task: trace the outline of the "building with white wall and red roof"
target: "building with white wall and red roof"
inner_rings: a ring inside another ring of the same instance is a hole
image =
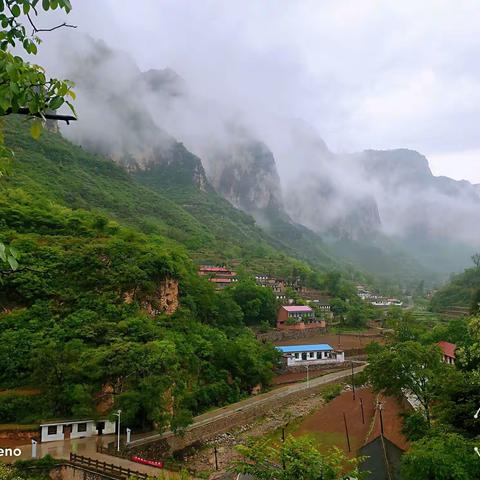
[[[208,278],[208,280],[214,284],[217,290],[222,289],[238,281],[237,273],[223,266],[217,266],[201,265],[198,272],[200,276],[204,276]]]
[[[325,321],[316,318],[314,310],[311,307],[303,305],[285,305],[280,307],[277,314],[277,328],[284,330],[302,330],[310,328],[325,328]]]
[[[455,356],[456,347],[457,349],[456,344],[444,341],[441,341],[436,344],[440,347],[440,348],[442,352],[442,359],[445,363],[450,364],[455,364],[456,354]]]

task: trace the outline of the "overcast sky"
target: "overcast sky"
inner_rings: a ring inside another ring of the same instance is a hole
[[[480,62],[480,5],[479,1],[387,0],[284,0],[201,0],[138,0],[131,2],[112,0],[74,0],[70,19],[83,31],[129,53],[143,69],[172,67],[199,93],[240,110],[259,111],[263,116],[301,118],[313,126],[334,151],[351,151],[369,148],[389,148],[404,147],[418,150],[428,157],[434,174],[480,182]]]

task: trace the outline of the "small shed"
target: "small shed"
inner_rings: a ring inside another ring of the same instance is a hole
[[[357,455],[363,457],[367,457],[360,465],[360,470],[364,472],[369,472],[367,480],[400,480],[400,466],[401,460],[404,450],[399,447],[383,435],[381,434],[373,439],[358,450]]]

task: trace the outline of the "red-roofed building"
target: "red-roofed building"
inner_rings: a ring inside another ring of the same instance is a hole
[[[309,328],[325,328],[325,322],[316,318],[313,310],[310,306],[296,305],[291,305],[289,306],[281,306],[277,315],[277,328],[285,330],[303,330]]]
[[[441,341],[436,344],[440,347],[441,351],[442,349],[443,361],[446,363],[450,364],[454,364],[456,356],[455,355],[456,345],[445,341]]]
[[[236,272],[232,271],[225,267],[211,266],[203,265],[199,267],[199,276],[206,276],[210,282],[214,283],[217,289],[222,289],[234,282],[238,281]]]

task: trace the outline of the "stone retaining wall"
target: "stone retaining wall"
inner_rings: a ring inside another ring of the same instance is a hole
[[[0,439],[17,440],[24,440],[28,441],[32,439],[38,440],[40,435],[38,430],[32,431],[16,430],[12,429],[13,430],[8,430],[0,431]]]
[[[132,445],[129,449],[129,454],[136,454],[151,459],[159,459],[163,458],[168,454],[178,451],[198,442],[203,442],[219,434],[224,433],[234,428],[250,423],[254,420],[265,415],[271,411],[312,395],[317,394],[324,388],[326,384],[322,384],[315,387],[303,390],[291,392],[287,392],[281,396],[273,396],[260,403],[249,405],[232,412],[227,416],[216,419],[204,425],[188,428],[183,436],[167,435],[163,438],[149,444],[136,447]]]

